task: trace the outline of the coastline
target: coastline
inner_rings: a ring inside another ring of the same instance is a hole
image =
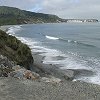
[[[73,80],[74,76],[74,71],[72,70],[61,70],[59,65],[45,64],[44,64],[42,60],[43,60],[44,56],[41,55],[40,56],[38,52],[32,52],[32,54],[34,61],[33,68],[31,68],[31,70],[36,72],[42,76],[47,76],[47,78],[50,74],[51,75],[55,77],[59,78],[63,80]],[[1,30],[5,31],[5,33],[8,29],[9,28],[13,25],[7,25],[5,26],[1,26]]]
[[[0,78],[0,87],[6,90],[5,95],[7,95],[10,100],[26,100],[30,98],[30,100],[34,100],[32,99],[35,98],[35,100],[69,100],[99,100],[100,98],[100,85],[97,85],[80,81],[72,81],[75,76],[82,72],[83,71],[71,70],[60,70],[58,66],[50,64],[43,64],[42,60],[43,60],[44,57],[38,54],[40,53],[33,53],[34,62],[34,66],[32,70],[40,74],[40,76],[45,77],[53,76],[61,79],[62,81],[62,82],[54,84],[50,83],[46,83],[41,80],[41,79],[36,81],[26,80],[20,80],[12,78]],[[2,95],[2,91],[0,88],[0,97],[2,98],[6,98],[3,100],[7,100],[7,98]],[[8,27],[3,26],[5,28],[1,29],[4,31],[7,30]],[[91,73],[92,75],[92,72],[86,72],[90,74]],[[15,91],[16,87],[18,89]],[[9,91],[11,91],[10,93],[9,95]],[[25,96],[26,95],[28,96]]]
[[[41,75],[45,76],[46,75],[48,76],[48,75],[52,75],[52,76],[62,79],[62,80],[73,80],[74,77],[74,71],[71,70],[61,70],[59,65],[45,64],[43,63],[43,59],[44,57],[36,53],[36,54],[33,54],[33,57],[34,57],[34,66],[36,66],[35,68],[38,68],[37,71],[38,73],[41,73]],[[39,71],[41,71],[41,72],[38,72],[38,69],[40,69]],[[33,70],[35,70],[34,68]],[[42,74],[41,72],[43,72]],[[44,74],[44,75],[43,74]]]
[[[50,77],[48,76],[51,75],[55,77],[60,78],[62,80],[67,81],[65,80],[74,81],[79,81],[74,78],[77,77],[81,75],[86,76],[86,75],[90,76],[94,74],[95,74],[95,73],[89,70],[85,70],[83,69],[79,70],[75,69],[77,70],[69,69],[65,69],[63,70],[59,68],[62,66],[50,64],[45,64],[44,65],[43,60],[45,56],[41,55],[39,54],[41,53],[36,52],[32,52],[32,54],[34,61],[33,68],[32,66],[31,71],[35,71],[36,72],[42,76]],[[5,31],[5,33],[8,29],[9,28],[14,25],[4,25],[6,26],[1,26],[1,30]]]

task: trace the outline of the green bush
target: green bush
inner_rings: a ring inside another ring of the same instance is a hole
[[[28,69],[30,69],[30,67],[33,63],[33,59],[30,48],[25,44],[21,43],[21,41],[16,39],[16,37],[12,36],[11,36],[0,30],[0,53],[6,56],[11,60],[15,62],[15,63],[20,65]]]

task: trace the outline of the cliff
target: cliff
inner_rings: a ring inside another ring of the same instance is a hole
[[[6,56],[9,60],[13,61],[17,64],[22,66],[28,69],[30,69],[30,68],[33,63],[33,59],[30,48],[26,45],[22,43],[20,42],[22,41],[17,40],[16,37],[12,36],[11,36],[0,30],[0,54]]]

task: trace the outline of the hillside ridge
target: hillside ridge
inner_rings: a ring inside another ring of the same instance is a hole
[[[10,24],[25,24],[40,23],[55,23],[60,21],[62,19],[58,17],[59,16],[54,15],[39,13],[31,12],[29,11],[21,10],[17,8],[4,6],[0,6],[0,24],[3,25],[7,24],[5,25]]]

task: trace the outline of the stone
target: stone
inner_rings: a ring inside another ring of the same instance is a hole
[[[0,69],[0,77],[2,77],[2,71]]]
[[[17,70],[21,69],[21,66],[17,65],[12,67],[13,70]]]
[[[0,59],[3,59],[4,58],[1,54],[0,57]]]
[[[24,78],[24,73],[25,69],[20,69],[15,71],[14,71],[10,73],[10,76],[15,78],[22,79]]]
[[[3,72],[2,75],[4,77],[8,77],[8,73],[7,72]]]
[[[24,74],[24,77],[27,79],[32,79],[32,80],[36,79],[35,75],[34,77],[31,71],[27,70],[26,70]]]
[[[31,79],[32,80],[40,78],[39,77],[39,75],[34,72],[31,71],[24,68],[20,68],[19,66],[15,66],[15,68],[16,70],[10,73],[10,76],[15,78],[22,79]]]
[[[34,72],[31,71],[32,75],[36,77],[34,78],[39,78],[40,76],[38,73]]]
[[[31,80],[37,79],[41,76],[40,75],[36,73],[29,70],[26,70],[24,73],[24,77],[28,79],[33,79]]]
[[[1,69],[2,67],[2,69],[6,68],[2,63],[0,66]]]

